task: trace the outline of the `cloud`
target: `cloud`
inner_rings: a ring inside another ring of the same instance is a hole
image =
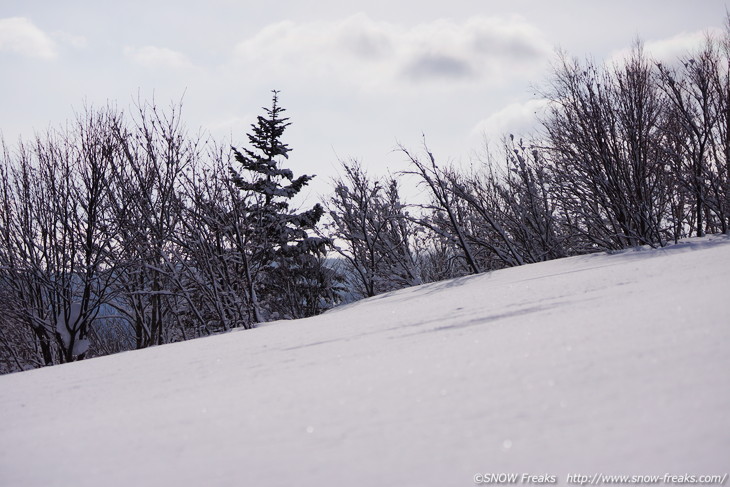
[[[516,72],[523,72],[532,68],[535,62],[549,57],[552,53],[551,47],[536,28],[520,18],[475,17],[461,23],[447,20],[442,20],[418,25],[403,33],[400,40],[406,58],[436,61],[428,64],[440,68],[446,68],[447,73],[465,75],[470,74],[476,79],[484,79],[496,76],[507,77]],[[431,74],[440,76],[445,70],[436,68]]]
[[[680,58],[702,47],[706,40],[708,35],[720,37],[724,31],[718,28],[712,28],[710,29],[688,33],[684,32],[669,38],[646,41],[643,44],[645,53],[649,55],[653,60],[664,63],[671,64],[675,62]],[[609,63],[620,63],[626,60],[631,55],[631,48],[625,48],[612,53],[608,60]]]
[[[8,51],[17,53],[25,56],[46,59],[51,59],[57,56],[56,46],[52,39],[46,34],[32,23],[29,19],[22,17],[13,17],[9,18],[0,19],[0,51]]]
[[[365,16],[361,14],[351,17],[330,27],[334,31],[330,34],[336,39],[340,49],[354,57],[365,60],[371,60],[384,59],[394,53],[393,37],[389,32],[395,27],[385,23],[375,23]]]
[[[79,49],[87,47],[87,39],[83,36],[76,35],[61,31],[52,32],[52,36],[61,43],[70,46],[74,48]]]
[[[549,101],[545,99],[534,99],[529,101],[512,103],[492,114],[475,125],[472,131],[472,135],[484,135],[495,140],[505,134],[526,135],[539,125],[538,117],[548,105]]]
[[[450,78],[454,79],[471,77],[475,74],[471,66],[467,60],[458,58],[454,56],[441,54],[424,54],[404,68],[403,72],[411,79],[416,80],[435,78]]]
[[[408,26],[373,20],[363,13],[339,20],[295,23],[290,20],[269,25],[251,37],[240,42],[235,48],[234,57],[237,62],[259,72],[269,74],[297,72],[313,78],[325,78],[363,86],[391,86],[395,83],[419,84],[461,81],[468,82],[488,81],[497,82],[534,70],[538,61],[548,59],[553,51],[538,29],[519,18],[501,18],[479,17],[460,22],[449,20],[439,20]]]
[[[192,67],[190,60],[184,54],[168,48],[152,46],[146,46],[137,48],[126,46],[123,51],[124,55],[134,63],[149,68],[159,68],[180,69]]]

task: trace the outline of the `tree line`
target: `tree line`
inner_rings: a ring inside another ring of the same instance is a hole
[[[319,205],[297,213],[288,204],[312,177],[295,175],[280,164],[290,150],[280,139],[288,124],[275,91],[272,104],[251,128],[246,149],[226,148],[188,133],[181,121],[181,103],[164,110],[154,104],[140,103],[132,116],[113,108],[87,109],[66,126],[38,135],[30,142],[22,141],[12,153],[4,144],[0,166],[0,362],[3,371],[21,370],[198,337],[238,328],[250,328],[262,321],[310,316],[337,303],[337,274],[323,263],[327,239],[309,234],[325,210]]]
[[[350,285],[361,298],[411,285],[591,252],[616,250],[643,245],[659,247],[686,237],[728,232],[730,225],[730,28],[721,37],[708,36],[702,48],[667,65],[652,61],[638,41],[625,60],[611,64],[580,61],[560,52],[543,95],[548,102],[546,112],[540,116],[540,129],[527,137],[505,136],[501,153],[491,155],[466,169],[453,164],[441,164],[425,144],[421,151],[398,147],[411,167],[405,172],[426,190],[427,203],[408,204],[403,201],[397,177],[370,176],[358,161],[345,161],[329,202],[332,219],[327,234],[343,244],[335,247],[347,265]]]
[[[358,161],[344,161],[329,198],[305,211],[291,203],[312,176],[296,176],[287,166],[290,149],[283,141],[288,122],[275,91],[270,105],[251,127],[245,147],[230,147],[188,132],[181,120],[181,103],[165,109],[141,101],[130,115],[112,106],[85,109],[72,122],[20,142],[11,150],[3,141],[0,164],[0,372],[10,372],[194,338],[268,321],[313,316],[344,301],[367,297],[413,285],[568,256],[644,245],[662,246],[688,236],[727,232],[730,224],[730,35],[708,37],[702,48],[667,65],[651,61],[638,42],[626,60],[609,65],[558,56],[543,96],[550,102],[537,133],[505,137],[502,151],[466,168],[440,163],[425,144],[421,151],[399,148],[410,167],[406,174],[371,176]],[[401,184],[415,179],[429,197],[419,204],[405,202]]]

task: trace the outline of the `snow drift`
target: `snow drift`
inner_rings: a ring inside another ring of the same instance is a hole
[[[730,306],[730,238],[723,236],[689,240],[662,250],[641,249],[576,257],[411,288],[352,304],[314,318],[270,324],[251,330],[0,377],[0,485],[15,486],[199,486],[473,486],[475,474],[526,473],[555,476],[565,486],[568,474],[724,474],[730,467]]]

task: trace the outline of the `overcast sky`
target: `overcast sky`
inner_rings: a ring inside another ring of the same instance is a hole
[[[627,48],[638,35],[657,57],[673,57],[700,41],[705,30],[722,28],[728,3],[724,0],[670,1],[534,1],[396,0],[335,1],[157,0],[0,0],[0,129],[11,146],[18,139],[73,117],[73,111],[85,104],[104,105],[108,99],[126,108],[138,94],[164,105],[184,95],[184,117],[190,129],[202,128],[241,145],[250,124],[270,101],[270,89],[281,89],[280,101],[292,123],[284,138],[292,148],[290,163],[295,173],[318,173],[320,183],[313,186],[313,192],[322,192],[336,171],[338,158],[358,158],[374,173],[402,169],[403,156],[393,151],[397,141],[417,150],[423,133],[438,159],[465,161],[480,147],[484,131],[495,137],[504,132],[525,130],[540,104],[532,87],[545,82],[557,46],[575,56],[606,60]]]

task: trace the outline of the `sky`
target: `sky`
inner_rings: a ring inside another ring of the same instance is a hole
[[[110,1],[0,0],[0,131],[9,145],[72,118],[85,105],[102,106],[109,102],[126,109],[138,98],[165,106],[183,100],[183,116],[191,133],[202,129],[219,140],[243,145],[251,123],[271,101],[271,89],[281,90],[280,101],[292,123],[283,139],[293,149],[289,163],[295,174],[317,174],[308,195],[316,200],[327,192],[341,160],[357,159],[374,175],[405,169],[405,156],[396,150],[399,144],[417,152],[425,140],[439,162],[469,163],[482,152],[485,138],[496,142],[503,133],[528,133],[542,104],[538,89],[547,82],[557,48],[573,56],[603,61],[617,58],[638,36],[656,57],[671,59],[700,43],[705,31],[723,27],[728,1],[527,1],[455,0],[437,2],[378,0],[343,2],[339,0],[258,2],[229,0],[144,0]]]

